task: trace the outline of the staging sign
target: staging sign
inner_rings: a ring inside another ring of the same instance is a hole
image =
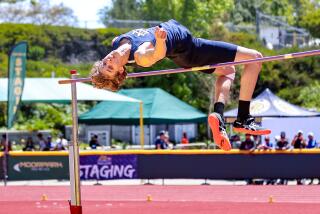
[[[35,180],[56,179],[68,179],[69,177],[68,157],[66,156],[9,156],[9,172],[8,174],[9,180]]]
[[[135,155],[95,155],[91,156],[80,156],[80,176],[81,180],[89,180],[93,179],[98,180],[121,179],[130,179],[137,178],[137,156]]]
[[[15,46],[11,51],[9,55],[9,62],[8,85],[8,107],[7,111],[8,115],[7,123],[7,127],[10,128],[13,126],[14,119],[21,99],[24,84],[24,80],[26,73],[26,61],[27,43],[25,42],[21,42]]]

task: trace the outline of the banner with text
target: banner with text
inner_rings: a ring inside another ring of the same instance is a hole
[[[9,156],[9,161],[8,180],[35,180],[56,179],[69,179],[69,173],[68,156]]]
[[[24,80],[26,73],[26,61],[27,43],[25,42],[21,42],[12,48],[12,49],[9,54],[9,59],[8,82],[8,93],[7,116],[7,127],[10,129],[13,125],[15,115],[18,109],[22,94],[24,84]]]
[[[137,171],[137,155],[95,155],[91,156],[80,156],[80,176],[81,180],[88,180],[95,179],[100,180],[123,179],[131,179],[138,178]]]

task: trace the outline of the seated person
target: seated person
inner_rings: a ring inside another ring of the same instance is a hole
[[[317,147],[317,143],[314,137],[314,134],[311,132],[309,132],[308,135],[308,139],[306,148],[311,149],[311,148],[315,148]]]
[[[159,138],[157,138],[156,142],[155,140],[155,145],[156,149],[167,149],[168,147],[168,143],[167,145],[165,133],[166,132],[162,131],[159,134]]]
[[[273,148],[273,144],[274,143],[270,142],[270,138],[269,136],[265,136],[264,141],[261,145],[258,146],[258,149],[265,150],[272,150]]]
[[[289,149],[290,146],[289,143],[288,139],[286,137],[286,133],[282,131],[280,134],[280,135],[279,139],[276,139],[276,150],[285,150]]]
[[[306,147],[306,142],[303,136],[303,131],[299,130],[297,134],[292,141],[292,143],[291,143],[294,148],[297,149],[301,149]]]
[[[46,145],[46,150],[48,151],[52,150],[52,137],[50,134],[47,138]]]
[[[241,144],[241,141],[240,136],[236,134],[236,135],[231,136],[231,144],[233,148],[235,148],[239,149]]]
[[[181,140],[181,144],[189,144],[189,139],[188,141],[187,133],[185,132],[183,132],[183,135]]]
[[[42,151],[47,151],[49,150],[47,141],[45,140],[42,133],[38,133],[37,135],[38,139],[39,150]]]
[[[176,142],[175,141],[171,142],[170,143],[170,138],[169,133],[168,131],[164,131],[165,135],[164,133],[165,139],[165,141],[168,147],[170,146],[170,144],[174,147],[176,146]]]
[[[7,143],[7,136],[8,135],[4,134],[3,133],[0,145],[0,151],[5,151],[6,144],[8,143],[7,151],[11,151],[12,150],[11,146],[11,142],[10,139]]]
[[[26,143],[25,144],[25,148],[24,146],[23,151],[31,151],[35,150],[34,143],[32,137],[28,137]]]
[[[97,135],[93,135],[91,138],[90,142],[89,143],[89,147],[90,145],[91,149],[95,149],[100,146],[101,146],[98,141],[98,136]]]
[[[66,150],[66,149],[68,146],[68,142],[65,138],[64,140],[64,135],[62,134],[60,134],[58,139],[57,139],[55,143],[54,150],[58,151],[62,150]]]
[[[241,143],[240,148],[238,149],[243,150],[248,150],[253,151],[255,148],[255,144],[253,140],[252,139],[250,134],[246,134],[245,136],[245,140],[242,142]]]

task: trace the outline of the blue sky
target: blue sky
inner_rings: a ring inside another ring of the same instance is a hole
[[[66,6],[70,8],[74,11],[74,15],[78,18],[79,23],[79,27],[96,28],[100,28],[104,27],[99,21],[99,17],[97,14],[100,9],[108,5],[110,6],[112,1],[110,0],[50,0],[51,5],[53,4],[57,4],[62,3]]]

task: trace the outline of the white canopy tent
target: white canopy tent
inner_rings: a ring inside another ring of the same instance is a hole
[[[22,97],[22,102],[36,102],[59,103],[69,103],[71,99],[71,91],[70,84],[60,85],[58,81],[66,78],[26,78],[25,81]],[[114,101],[137,102],[141,102],[141,101],[124,95],[112,92],[105,90],[97,89],[92,86],[88,84],[82,83],[77,83],[77,97],[78,101]],[[7,91],[7,85],[8,83],[7,78],[0,78],[0,102],[4,102],[7,101],[8,92]]]
[[[311,111],[303,108],[299,106],[294,105],[282,99],[274,94],[267,88],[260,94],[252,100],[250,107],[250,111],[253,116],[262,118],[262,124],[263,126],[271,129],[272,133],[271,132],[270,137],[274,143],[275,136],[279,136],[281,131],[285,131],[288,139],[291,141],[300,129],[304,132],[304,137],[307,138],[308,132],[313,132],[315,137],[317,141],[320,141],[320,112]],[[224,115],[226,117],[227,121],[237,117],[237,108],[231,110],[226,112]]]
[[[70,84],[59,84],[58,81],[66,78],[26,78],[22,95],[22,102],[53,103],[71,103],[71,89]],[[143,124],[143,107],[142,101],[120,94],[112,92],[105,90],[97,89],[92,86],[91,85],[79,82],[77,85],[77,101],[101,101],[122,102],[126,102],[137,103],[137,105],[140,105],[140,129],[142,130]],[[0,78],[0,102],[6,102],[8,94],[8,78]],[[143,131],[141,132],[141,136],[140,140],[142,145],[144,144]]]

